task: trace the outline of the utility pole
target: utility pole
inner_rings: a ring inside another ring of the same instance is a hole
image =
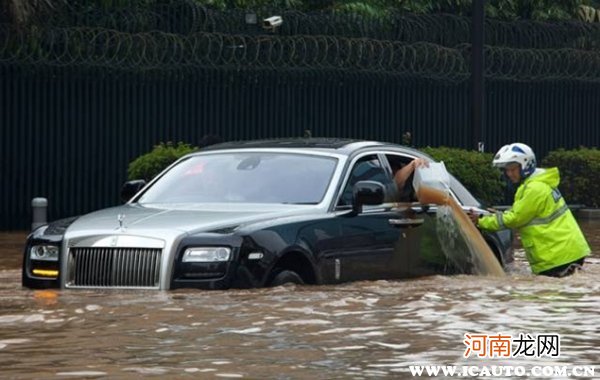
[[[484,71],[485,67],[483,45],[484,47],[484,25],[485,17],[484,10],[485,0],[473,0],[472,5],[472,32],[471,39],[472,43],[471,52],[471,93],[472,107],[471,111],[473,147],[482,153],[485,149],[484,142],[485,112],[485,102]]]

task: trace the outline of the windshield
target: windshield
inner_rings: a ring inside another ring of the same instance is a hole
[[[336,158],[300,154],[243,152],[244,153],[223,153],[194,156],[181,162],[170,170],[147,190],[137,202],[141,203],[219,203],[223,202],[260,203],[317,204],[323,199],[337,163]]]

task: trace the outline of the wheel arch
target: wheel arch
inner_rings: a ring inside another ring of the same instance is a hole
[[[318,272],[314,263],[310,258],[310,253],[306,252],[300,247],[291,247],[281,253],[268,270],[264,281],[264,285],[268,285],[281,270],[288,270],[296,272],[303,280],[307,284],[315,284],[319,283]]]

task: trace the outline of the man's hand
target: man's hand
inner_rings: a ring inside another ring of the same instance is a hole
[[[413,166],[413,168],[422,167],[429,167],[429,161],[423,158],[416,158],[411,162]]]
[[[421,158],[416,158],[406,165],[400,169],[396,171],[394,175],[394,179],[399,190],[402,191],[404,188],[408,179],[417,167],[429,167],[429,161],[425,159]]]
[[[479,214],[477,213],[472,209],[470,209],[467,213],[467,214],[473,223],[477,226],[479,217]]]

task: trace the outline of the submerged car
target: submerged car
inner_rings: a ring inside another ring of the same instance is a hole
[[[419,205],[411,191],[398,191],[393,180],[394,171],[416,158],[430,158],[417,150],[388,143],[333,139],[291,139],[264,141],[235,142],[216,145],[181,158],[146,185],[143,181],[127,182],[121,191],[126,204],[74,218],[59,220],[36,229],[28,238],[24,254],[22,284],[31,288],[173,289],[178,288],[222,289],[273,286],[289,283],[330,284],[360,280],[394,279],[425,275],[470,272],[472,264],[467,256],[461,261],[444,254],[436,228],[436,205]],[[482,235],[502,265],[512,260],[512,234],[508,231]],[[450,176],[450,195],[466,209],[483,207],[461,183]]]

